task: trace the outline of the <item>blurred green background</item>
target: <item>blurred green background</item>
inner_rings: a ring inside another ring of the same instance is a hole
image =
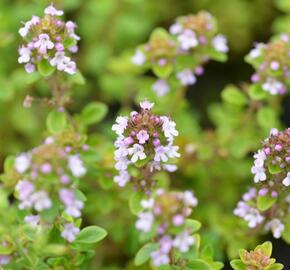
[[[199,78],[197,84],[188,89],[186,98],[190,107],[190,117],[203,128],[211,128],[212,124],[207,113],[209,104],[220,101],[220,92],[229,83],[240,85],[248,81],[253,70],[244,60],[244,56],[250,49],[255,41],[266,42],[275,31],[280,31],[290,21],[284,11],[290,11],[290,1],[258,0],[93,0],[60,0],[54,2],[57,7],[65,10],[66,18],[74,21],[78,24],[77,33],[81,36],[80,51],[77,55],[77,64],[86,79],[86,84],[73,89],[73,101],[69,109],[73,113],[78,113],[89,102],[99,100],[108,104],[110,111],[106,119],[99,125],[91,128],[90,132],[97,132],[101,136],[110,134],[109,138],[113,140],[110,127],[120,108],[130,106],[139,89],[140,79],[136,76],[118,70],[118,62],[122,55],[132,54],[136,46],[147,41],[152,30],[158,26],[168,28],[177,16],[195,13],[200,10],[207,10],[217,18],[220,32],[228,38],[230,50],[228,63],[211,62],[205,68],[205,74]],[[7,0],[0,0],[0,148],[0,173],[5,156],[27,150],[40,143],[46,134],[45,129],[45,119],[49,109],[38,104],[27,110],[22,105],[24,97],[28,94],[41,97],[49,94],[47,84],[36,76],[28,76],[17,62],[20,39],[18,32],[21,22],[29,19],[32,14],[41,15],[44,9],[51,1]],[[119,201],[124,202],[126,198],[126,191],[120,194],[117,188],[108,192],[100,189],[94,193],[88,191],[94,184],[82,187],[88,192],[88,205],[91,201],[92,206],[87,206],[85,222],[99,224],[109,229],[110,238],[100,244],[103,246],[98,249],[94,264],[107,270],[119,269],[126,265],[130,270],[130,261],[138,248],[137,233],[134,229],[134,219],[128,211],[126,204],[117,205]],[[274,241],[274,254],[279,261],[289,266],[289,247],[281,241]],[[249,177],[249,171],[241,173],[241,168],[250,169],[251,158],[238,167],[233,164],[229,177],[237,173],[243,178]],[[290,122],[289,96],[283,100],[284,109],[281,118],[285,126],[289,126]],[[183,175],[185,184],[177,182],[176,186],[182,188],[206,187],[200,184],[192,184],[185,166]],[[212,230],[204,233],[204,237],[219,247],[219,235],[225,234]],[[216,163],[212,173],[225,176],[222,161]],[[233,203],[228,206],[228,213],[232,210],[241,191],[238,188],[230,199]],[[198,168],[195,170],[197,183],[204,176],[205,172]],[[220,247],[217,256],[222,259],[224,248]],[[213,207],[204,214],[208,219],[208,213],[217,210]],[[200,215],[202,220],[203,210],[207,205],[201,205]],[[94,201],[96,195],[101,205]],[[231,235],[227,235],[227,241],[231,241]],[[212,219],[215,221],[223,216]]]

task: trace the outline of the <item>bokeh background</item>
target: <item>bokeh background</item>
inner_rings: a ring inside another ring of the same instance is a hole
[[[109,114],[99,125],[91,127],[89,131],[96,143],[100,145],[100,154],[112,151],[113,136],[109,128],[120,110],[127,111],[134,103],[134,99],[141,90],[143,96],[153,96],[152,92],[142,85],[143,79],[122,66],[122,56],[133,53],[136,46],[147,41],[152,30],[158,26],[168,28],[177,16],[193,13],[203,10],[211,12],[218,20],[220,32],[228,38],[230,50],[229,59],[226,63],[211,62],[206,66],[205,73],[194,86],[187,90],[186,98],[187,114],[177,114],[176,119],[191,118],[184,125],[190,125],[185,135],[192,134],[193,140],[199,140],[207,134],[210,142],[210,130],[214,128],[217,110],[214,105],[221,102],[220,94],[223,88],[230,83],[240,86],[249,81],[253,69],[243,60],[255,41],[266,42],[273,33],[287,30],[289,25],[290,1],[258,0],[79,0],[62,0],[54,1],[56,6],[65,10],[66,17],[78,23],[77,33],[81,36],[80,51],[77,56],[78,66],[86,79],[86,84],[72,88],[73,98],[69,108],[72,113],[78,113],[89,102],[99,100],[109,105]],[[5,156],[30,149],[40,143],[46,134],[45,127],[45,118],[49,109],[39,103],[28,109],[22,108],[23,99],[28,93],[41,97],[50,94],[46,83],[36,76],[27,76],[22,67],[17,62],[20,39],[17,33],[22,21],[28,20],[32,14],[39,15],[50,1],[36,0],[0,0],[0,173]],[[244,154],[231,160],[214,160],[208,172],[206,167],[210,164],[200,162],[194,165],[195,159],[185,158],[181,172],[172,177],[173,187],[182,189],[189,188],[196,190],[197,196],[201,198],[201,203],[195,217],[204,223],[202,237],[214,245],[216,252],[216,258],[225,261],[235,256],[239,247],[247,247],[266,239],[273,240],[274,252],[277,260],[290,268],[290,247],[282,240],[274,240],[268,234],[259,238],[235,232],[237,219],[229,217],[239,197],[251,181],[249,170],[251,163],[250,150],[258,149],[262,136]],[[103,225],[109,232],[109,237],[97,246],[97,254],[89,266],[93,269],[147,269],[142,267],[136,268],[132,267],[132,259],[139,246],[137,234],[134,228],[134,218],[130,213],[126,202],[127,193],[104,183],[105,179],[101,179],[101,185],[98,178],[111,178],[108,174],[98,173],[91,175],[87,182],[82,184],[88,196],[88,201],[85,211],[85,223]],[[279,115],[281,126],[290,126],[290,96],[283,99],[283,106]],[[259,135],[268,133],[263,131]],[[221,181],[219,177],[227,179]]]

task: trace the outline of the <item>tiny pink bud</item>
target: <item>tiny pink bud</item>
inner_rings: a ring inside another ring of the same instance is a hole
[[[267,194],[268,190],[267,188],[263,188],[259,190],[259,195],[261,196],[265,196]]]
[[[156,138],[153,140],[153,145],[156,147],[160,145],[160,140]]]
[[[60,182],[63,184],[68,184],[70,181],[68,176],[66,175],[62,175],[60,178]]]
[[[85,143],[82,147],[83,150],[85,151],[89,150],[89,146],[86,144]]]
[[[51,172],[52,168],[51,164],[47,163],[43,163],[45,164],[42,164],[41,169],[42,173],[47,174]]]
[[[172,222],[173,220],[173,224],[176,226],[179,226],[183,224],[184,222],[184,217],[181,215],[179,214],[174,216]]]
[[[275,150],[277,151],[281,151],[283,149],[282,145],[278,144],[276,145],[275,146]]]
[[[271,193],[271,197],[276,198],[278,195],[277,191],[272,191]]]
[[[260,79],[260,75],[256,73],[251,76],[251,81],[254,83],[259,81]]]
[[[165,58],[162,58],[158,60],[158,65],[161,66],[162,66],[166,65],[167,61]]]
[[[198,66],[197,68],[196,66],[195,73],[197,76],[203,75],[204,71],[204,68],[200,66]]]
[[[278,70],[280,65],[278,61],[272,61],[270,65],[271,69],[274,70]]]

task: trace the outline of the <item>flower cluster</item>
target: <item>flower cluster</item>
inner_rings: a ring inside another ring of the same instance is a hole
[[[203,65],[211,59],[223,61],[226,57],[225,53],[228,53],[227,39],[222,35],[217,33],[217,29],[215,19],[208,13],[203,11],[195,15],[190,15],[177,18],[176,22],[170,28],[168,32],[162,29],[158,29],[153,32],[148,43],[138,48],[132,58],[132,62],[136,65],[146,68],[150,67],[159,79],[153,84],[152,89],[156,92],[158,96],[163,96],[171,89],[168,82],[172,73],[182,86],[195,85],[196,77],[203,74]],[[193,60],[185,60],[187,59],[195,59]]]
[[[167,192],[159,188],[150,199],[141,201],[141,205],[143,209],[138,215],[138,219],[136,223],[136,229],[145,234],[154,236],[155,242],[158,243],[158,247],[151,254],[154,265],[158,266],[170,263],[170,257],[169,255],[173,249],[179,252],[184,253],[188,252],[195,242],[195,239],[192,233],[191,227],[187,223],[186,218],[191,214],[192,210],[198,203],[197,199],[191,191],[179,192]]]
[[[28,152],[18,155],[15,160],[15,170],[18,176],[18,181],[15,187],[15,194],[19,201],[19,209],[27,211],[28,214],[25,218],[25,222],[29,224],[33,227],[43,224],[47,225],[50,222],[41,214],[50,209],[57,208],[56,217],[60,209],[63,212],[62,217],[70,217],[67,219],[63,218],[63,222],[64,228],[61,235],[71,243],[75,238],[75,235],[79,232],[78,228],[74,226],[72,222],[66,224],[66,221],[81,217],[81,211],[84,205],[83,201],[79,197],[76,185],[79,178],[85,175],[86,169],[83,162],[78,152],[80,150],[72,144],[64,143],[57,138],[48,137],[43,144],[35,148]],[[87,150],[87,145],[83,145],[82,149]]]
[[[266,242],[262,244],[257,246],[253,251],[248,252],[247,250],[243,249],[240,250],[240,258],[242,258],[238,260],[234,260],[230,263],[234,270],[242,269],[253,270],[257,269],[261,270],[268,269],[275,269],[279,270],[283,269],[283,265],[278,263],[274,263],[277,261],[275,259],[271,258],[272,250],[272,246],[271,242]]]
[[[266,139],[263,144],[263,148],[257,152],[254,156],[255,160],[251,170],[254,175],[254,183],[262,182],[261,184],[266,185],[264,186],[274,192],[276,187],[278,190],[282,187],[288,187],[290,184],[290,128],[280,132],[276,129],[271,130],[269,138]]]
[[[179,157],[178,146],[174,146],[174,137],[178,135],[175,122],[166,116],[157,116],[152,113],[152,108],[154,104],[147,101],[140,102],[141,111],[139,113],[135,111],[131,112],[130,117],[119,116],[116,120],[116,124],[113,125],[112,130],[115,131],[118,136],[115,142],[115,158],[116,162],[115,167],[119,172],[119,175],[115,176],[114,181],[120,186],[125,186],[127,182],[132,181],[137,189],[140,189],[144,191],[149,191],[154,183],[153,179],[151,177],[156,170],[162,170],[173,171],[177,169],[175,165],[167,163],[172,159]],[[142,179],[130,175],[130,167],[138,167],[143,174]]]
[[[237,207],[234,211],[235,215],[241,217],[248,222],[248,226],[251,228],[255,228],[259,226],[264,227],[265,230],[271,230],[275,238],[280,238],[285,228],[284,221],[290,212],[290,198],[288,188],[290,184],[290,130],[289,128],[281,132],[276,129],[272,129],[269,137],[264,141],[263,146],[254,156],[255,161],[251,171],[254,175],[254,181],[259,188],[251,188],[248,192],[243,195],[243,200],[239,202]]]
[[[272,95],[283,94],[287,93],[287,85],[289,84],[290,70],[289,60],[290,52],[290,48],[289,35],[283,34],[266,44],[262,43],[257,43],[247,56],[246,60],[254,67],[255,71],[251,78],[252,82],[260,86],[262,90],[267,92]]]
[[[25,64],[25,69],[29,74],[35,71],[37,67],[49,68],[53,71],[55,68],[60,71],[70,74],[74,74],[76,71],[76,63],[71,59],[70,55],[78,51],[77,43],[81,38],[75,34],[76,24],[71,21],[63,22],[60,18],[63,14],[63,10],[57,10],[52,4],[44,10],[45,14],[43,18],[34,15],[29,21],[25,22],[19,30],[19,34],[24,38],[25,42],[19,49],[19,55],[18,62]]]
[[[284,222],[283,221],[290,212],[290,195],[280,202],[275,205],[279,207],[274,207],[270,209],[262,210],[258,209],[258,200],[262,200],[266,196],[264,188],[259,190],[252,188],[243,195],[243,200],[239,201],[237,207],[234,211],[234,214],[244,219],[248,224],[248,228],[260,228],[266,231],[271,231],[275,239],[276,238],[280,238],[285,228]],[[275,200],[277,195],[273,193],[274,194],[269,195]],[[285,208],[287,212],[280,211]],[[275,209],[280,209],[278,211]]]

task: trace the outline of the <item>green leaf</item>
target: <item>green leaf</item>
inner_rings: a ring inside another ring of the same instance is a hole
[[[165,64],[167,65],[161,66],[156,63],[153,66],[153,71],[156,76],[160,78],[165,78],[170,77],[168,76],[172,73],[173,69],[173,65],[170,63]]]
[[[191,233],[193,233],[199,230],[201,226],[201,223],[199,221],[192,219],[186,219],[185,224],[185,226],[191,230]]]
[[[257,247],[259,248],[269,257],[271,257],[272,251],[272,243],[269,241],[267,241],[262,244]]]
[[[203,260],[200,259],[196,259],[191,261],[188,263],[188,269],[195,270],[212,270],[211,266],[206,262]]]
[[[249,93],[250,97],[254,100],[260,100],[264,99],[270,95],[265,91],[263,89],[260,84],[252,84],[249,88]]]
[[[142,209],[142,207],[140,203],[142,199],[142,194],[138,192],[134,192],[134,194],[133,192],[129,199],[129,207],[131,211],[134,215],[137,215]]]
[[[266,195],[264,196],[258,196],[257,201],[257,206],[260,211],[264,211],[268,209],[277,201],[277,197],[271,197],[270,195]]]
[[[277,113],[273,108],[267,107],[262,107],[257,113],[257,118],[258,124],[262,127],[266,129],[269,129],[273,127],[277,126]]]
[[[75,38],[70,37],[66,39],[65,39],[63,43],[65,48],[69,48],[77,44],[77,40],[73,39]]]
[[[88,125],[100,122],[106,115],[108,111],[108,110],[107,106],[103,103],[99,102],[92,102],[86,106],[82,112],[81,117],[84,123]]]
[[[75,241],[73,242],[76,244],[90,244],[98,242],[105,238],[107,234],[106,230],[103,229],[103,228],[96,226],[90,226],[81,230],[79,234],[77,236]]]
[[[247,269],[243,262],[241,260],[237,259],[236,260],[232,260],[230,263],[231,267],[235,270],[245,270]]]
[[[82,72],[77,71],[75,74],[71,75],[70,74],[70,78],[69,76],[70,80],[76,84],[80,85],[84,85],[85,83],[85,79],[81,73]]]
[[[150,258],[150,254],[154,251],[158,249],[159,245],[158,243],[149,243],[145,245],[137,252],[137,253],[135,257],[134,262],[136,266],[142,265],[144,263]]]
[[[290,215],[288,215],[285,222],[285,228],[282,235],[283,239],[289,244],[290,244]]]
[[[274,264],[269,266],[264,269],[266,270],[280,270],[284,268],[283,264],[277,263]]]
[[[42,59],[37,65],[39,73],[43,76],[46,77],[50,76],[55,70],[55,67],[51,66],[49,62],[45,59]]]
[[[277,174],[282,172],[284,170],[279,166],[274,164],[270,164],[268,167],[270,173],[273,174]]]
[[[238,106],[242,106],[247,104],[248,103],[247,99],[245,95],[241,90],[234,86],[227,86],[222,92],[222,98],[227,102],[234,105]]]
[[[56,110],[52,110],[48,115],[46,121],[46,125],[49,132],[53,134],[62,132],[66,127],[67,123],[67,121],[66,116],[64,112],[59,112]]]
[[[227,54],[217,51],[213,48],[209,48],[207,52],[210,57],[214,60],[221,62],[226,62],[228,57],[227,58]]]

